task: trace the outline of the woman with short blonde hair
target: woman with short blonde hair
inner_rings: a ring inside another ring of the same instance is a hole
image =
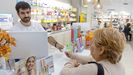
[[[94,35],[95,35],[94,39],[93,40],[94,45],[98,48],[103,48],[103,54],[101,54],[101,57],[108,60],[113,64],[115,64],[120,61],[123,50],[124,49],[125,39],[122,33],[121,33],[116,29],[110,28],[106,28],[104,29],[100,29],[96,31]]]
[[[68,52],[66,52],[66,55],[70,58],[74,60],[70,60],[72,61],[66,63],[64,67],[60,73],[60,75],[125,75],[125,71],[121,63],[119,62],[121,58],[125,43],[125,38],[123,34],[124,33],[119,32],[117,29],[111,28],[102,28],[104,29],[99,29],[94,32],[94,35],[90,49],[91,56],[90,57],[84,56],[79,55]]]

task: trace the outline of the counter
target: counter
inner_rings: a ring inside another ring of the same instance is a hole
[[[49,32],[48,31],[48,35],[50,35],[63,32],[68,31],[70,31],[70,29],[66,29],[68,30],[61,30]]]

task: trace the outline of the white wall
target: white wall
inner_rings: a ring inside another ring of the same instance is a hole
[[[0,3],[0,13],[5,13],[12,14],[15,20],[16,20],[17,16],[15,8],[16,0],[2,0]]]

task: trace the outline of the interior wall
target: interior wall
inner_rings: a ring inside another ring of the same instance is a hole
[[[0,2],[0,13],[3,14],[3,13],[6,14],[7,13],[8,14],[12,14],[14,18],[14,22],[16,20],[17,16],[15,8],[16,0],[2,0],[2,2]]]

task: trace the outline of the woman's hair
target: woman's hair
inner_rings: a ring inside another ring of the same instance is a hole
[[[102,57],[106,59],[113,64],[115,64],[120,61],[124,47],[125,43],[125,35],[124,37],[123,33],[119,32],[117,29],[111,28],[102,28],[104,29],[99,29],[95,31],[94,36],[94,45],[98,48],[102,47],[103,49],[104,47],[104,51],[103,54],[99,55]]]
[[[32,57],[34,60],[36,60],[35,56],[31,56],[31,57],[28,57],[26,61],[26,65],[25,63],[26,67],[28,62]]]

